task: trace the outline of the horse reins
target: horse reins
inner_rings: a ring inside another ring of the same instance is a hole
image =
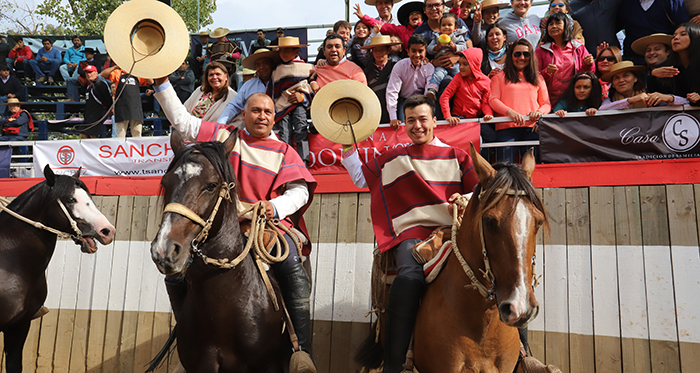
[[[477,290],[485,298],[489,300],[493,300],[495,295],[495,279],[491,269],[486,247],[482,219],[479,220],[479,227],[482,252],[485,269],[480,271],[485,280],[491,284],[490,289],[477,279],[476,275],[462,255],[457,245],[457,233],[461,225],[461,218],[458,213],[458,207],[466,208],[469,198],[464,196],[459,196],[455,201],[453,205],[453,223],[451,231],[451,241],[454,246],[453,251],[463,270],[470,280],[471,284],[466,286]],[[533,288],[539,284],[539,279],[535,273],[535,254],[533,254],[532,262]],[[523,196],[527,195],[525,191],[521,190],[508,189],[504,194],[515,196]],[[479,194],[478,198],[481,199],[484,193],[483,189]],[[497,189],[495,193],[502,193],[503,189]]]
[[[10,202],[8,199],[0,197],[0,209],[1,209],[17,219],[31,225],[36,228],[45,230],[56,235],[59,239],[72,239],[76,244],[80,244],[80,237],[82,236],[82,232],[79,228],[76,221],[72,217],[60,199],[56,199],[61,209],[67,218],[75,234],[70,234],[51,227],[49,227],[40,222],[34,221],[23,216],[6,207]]]
[[[204,221],[200,216],[184,205],[177,203],[170,203],[166,205],[163,212],[172,212],[183,216],[202,226],[202,230],[191,243],[191,251],[202,259],[205,264],[212,265],[222,269],[233,269],[241,263],[254,247],[254,259],[276,310],[279,310],[279,305],[273,288],[263,264],[272,264],[284,261],[289,253],[289,247],[287,241],[281,238],[285,232],[291,237],[297,248],[301,249],[301,243],[289,229],[277,220],[270,221],[266,219],[264,202],[260,201],[239,213],[239,218],[252,210],[254,219],[251,219],[251,228],[248,240],[243,251],[234,259],[224,258],[214,259],[203,253],[199,247],[208,237],[208,233],[218,212],[222,200],[232,201],[231,190],[235,188],[235,183],[229,183],[223,182],[221,187],[217,201],[208,219]],[[272,230],[277,236],[275,243],[276,255],[270,254],[265,247],[263,239],[266,227]]]

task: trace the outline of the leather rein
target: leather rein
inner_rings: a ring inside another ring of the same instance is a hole
[[[59,239],[70,239],[79,245],[81,244],[80,239],[82,235],[82,232],[79,228],[76,221],[71,216],[67,209],[60,199],[56,200],[70,224],[75,234],[66,233],[54,228],[47,226],[40,222],[34,221],[25,217],[18,213],[8,208],[10,201],[5,198],[0,198],[0,209],[19,220],[31,225],[36,228],[45,230],[56,235]]]
[[[479,269],[484,279],[491,285],[488,289],[482,282],[478,280],[474,272],[462,255],[457,245],[457,232],[461,226],[462,220],[458,213],[458,209],[461,205],[465,209],[470,198],[462,196],[455,200],[453,207],[453,223],[451,233],[451,241],[454,246],[453,251],[463,270],[470,280],[472,284],[465,286],[476,290],[485,298],[490,301],[494,300],[495,296],[495,279],[490,264],[484,236],[483,223],[482,219],[479,220],[479,228],[483,259],[485,270]],[[536,250],[533,254],[532,261],[533,288],[539,285],[539,277],[536,276],[536,264],[535,260],[536,256]],[[527,195],[524,190],[520,190],[508,189],[504,194],[515,196],[523,196]],[[478,197],[480,199],[485,192],[482,190]],[[500,189],[496,189],[497,194],[503,191]]]

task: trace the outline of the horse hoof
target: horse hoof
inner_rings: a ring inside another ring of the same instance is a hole
[[[309,354],[305,352],[300,350],[293,353],[290,359],[289,370],[290,373],[317,373],[316,367],[311,358]]]
[[[557,367],[551,364],[545,365],[537,359],[531,356],[527,356],[522,359],[521,364],[522,369],[517,372],[530,373],[562,373],[562,371]]]
[[[41,306],[39,310],[35,311],[37,312],[32,316],[32,320],[35,319],[41,318],[42,317],[48,313],[49,313],[49,309],[47,307],[43,306]]]

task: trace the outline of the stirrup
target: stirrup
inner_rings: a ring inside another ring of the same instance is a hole
[[[317,373],[316,368],[309,354],[302,350],[298,350],[293,353],[290,359],[289,368],[289,373]]]
[[[33,315],[31,319],[37,319],[42,317],[48,313],[49,313],[49,309],[47,307],[43,306],[41,306],[39,310],[38,309],[34,315]]]

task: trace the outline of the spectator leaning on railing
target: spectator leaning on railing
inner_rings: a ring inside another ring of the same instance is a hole
[[[0,104],[1,105],[8,106],[8,112],[4,113],[0,119],[0,127],[2,127],[2,136],[0,136],[0,141],[23,141],[27,140],[28,134],[34,129],[33,120],[30,113],[21,109],[21,104],[25,104],[16,98],[10,98],[7,103]]]
[[[609,97],[604,100],[599,110],[621,110],[635,108],[641,108],[657,106],[680,105],[688,104],[688,99],[672,95],[655,92],[647,94],[643,80],[644,66],[636,66],[630,61],[623,61],[612,66],[611,71],[603,76],[603,80],[613,83],[610,89]]]

